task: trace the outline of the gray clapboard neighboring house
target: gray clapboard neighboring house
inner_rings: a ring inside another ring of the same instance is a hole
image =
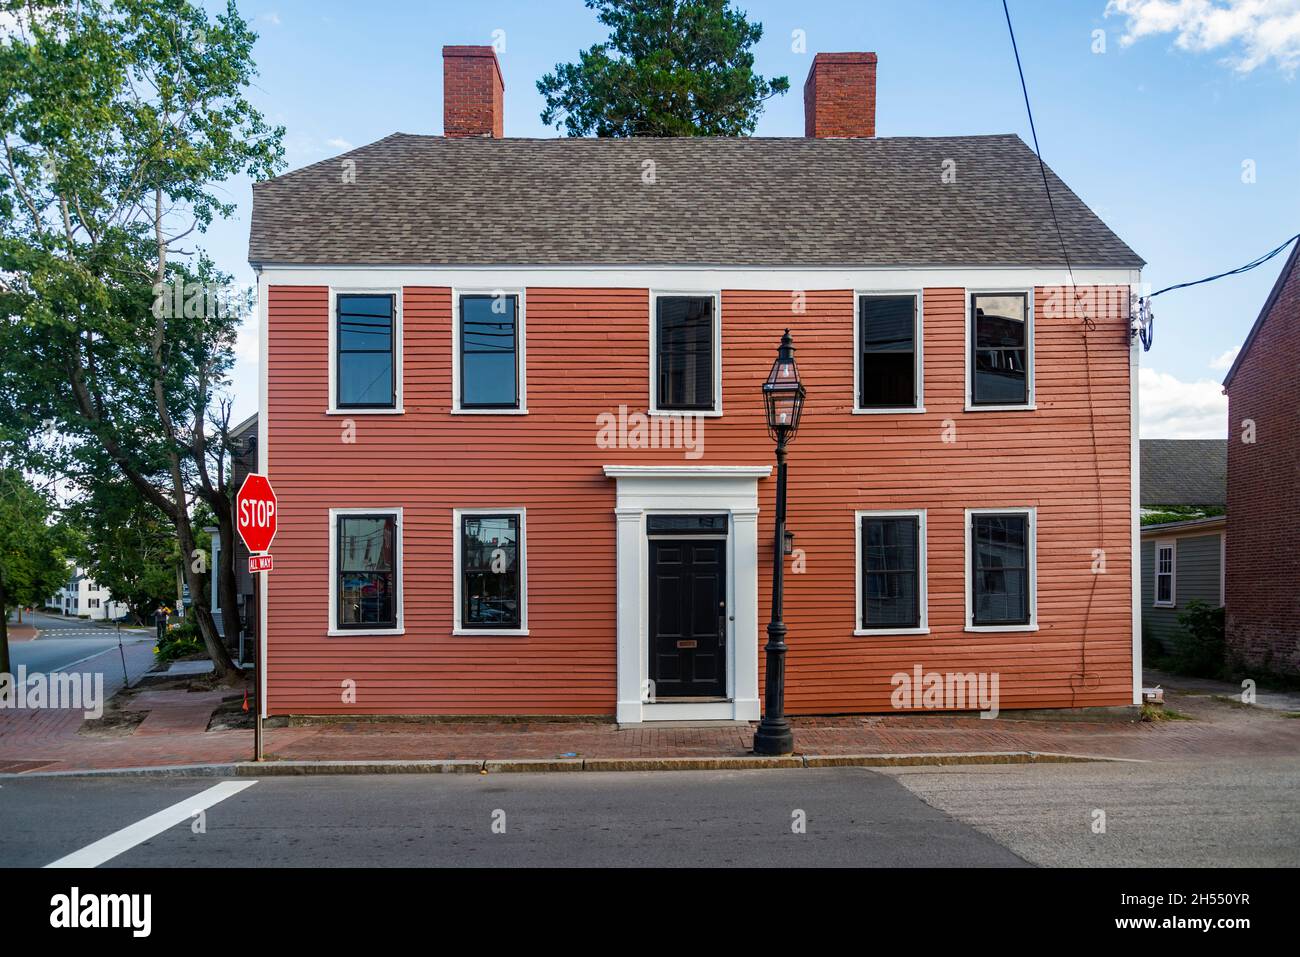
[[[1192,599],[1199,599],[1213,607],[1222,607],[1225,600],[1226,480],[1227,440],[1186,440],[1144,439],[1141,443],[1141,471],[1140,504],[1144,517],[1173,510],[1187,514],[1187,518],[1141,525],[1142,634],[1168,651],[1179,627],[1177,619]]]

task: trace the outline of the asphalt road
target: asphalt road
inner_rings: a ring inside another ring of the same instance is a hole
[[[1300,867],[1300,756],[1193,763],[1115,763],[895,768],[883,772],[931,805],[974,827],[1031,862],[1046,866],[1121,867]]]
[[[41,867],[75,854],[74,864],[109,867],[444,866],[1074,866],[1097,867],[1300,866],[1300,757],[1192,764],[1150,763],[714,772],[400,775],[243,778],[19,777],[0,779],[0,866]],[[192,813],[202,804],[201,828]]]
[[[213,786],[231,789],[250,779],[61,777],[0,780],[0,866],[40,867],[84,851],[70,862],[110,867],[439,866],[1025,866],[1020,858],[980,832],[931,807],[890,777],[864,769],[778,771],[270,777],[229,795],[212,795]],[[197,820],[193,805],[211,802]],[[792,827],[800,818],[807,823],[803,834]],[[151,826],[146,820],[171,808]]]
[[[40,637],[33,641],[14,642],[10,644],[11,665],[16,670],[21,665],[27,668],[28,673],[46,673],[65,670],[82,661],[117,647],[118,639],[115,629],[95,626],[85,621],[38,614],[24,616],[24,623],[34,624],[40,631]],[[121,636],[124,643],[151,640],[151,635],[138,631],[129,631],[124,629]]]

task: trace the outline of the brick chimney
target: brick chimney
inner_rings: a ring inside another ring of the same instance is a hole
[[[492,46],[443,46],[444,96],[444,136],[449,137],[503,137],[503,105],[504,83],[495,51]]]
[[[843,53],[817,53],[804,86],[805,136],[818,138],[839,137],[875,137],[876,81],[877,55],[871,52],[847,52]]]

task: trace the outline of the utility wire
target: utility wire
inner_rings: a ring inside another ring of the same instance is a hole
[[[1296,234],[1286,240],[1279,246],[1246,264],[1235,269],[1209,276],[1198,280],[1172,285],[1159,290],[1146,297],[1148,300],[1166,292],[1206,283],[1222,278],[1247,272],[1269,261],[1278,255],[1294,242],[1300,238],[1300,234]]]
[[[1039,145],[1034,118],[1017,43],[1010,16],[1007,0],[1003,0],[1004,12],[1012,45],[1029,121],[1035,152],[1040,167],[1040,171],[1054,226],[1069,275],[1071,286],[1075,291],[1077,301],[1078,291],[1067,246],[1063,237],[1053,199],[1049,181]],[[1086,327],[1090,330],[1094,328],[1094,322],[1086,315],[1083,320]]]

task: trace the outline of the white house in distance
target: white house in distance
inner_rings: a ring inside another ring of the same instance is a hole
[[[49,601],[49,606],[68,616],[85,616],[92,620],[102,620],[108,618],[116,618],[128,612],[126,604],[111,601],[110,592],[88,578],[85,568],[75,567],[71,578]]]

